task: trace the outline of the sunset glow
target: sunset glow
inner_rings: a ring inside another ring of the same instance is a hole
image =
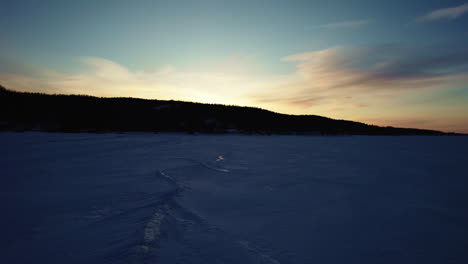
[[[348,119],[377,125],[425,128],[468,133],[468,35],[465,30],[468,23],[468,4],[461,1],[420,1],[416,5],[397,0],[394,4],[362,0],[359,4],[336,1],[228,1],[140,1],[133,3],[124,1],[3,1],[0,10],[0,84],[11,90],[48,93],[81,94],[109,97],[133,97],[253,106],[283,113],[320,115],[340,119]]]

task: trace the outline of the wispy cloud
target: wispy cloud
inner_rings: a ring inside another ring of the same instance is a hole
[[[37,68],[29,66],[20,66],[10,67],[6,64],[5,68],[15,70],[8,71],[0,69],[0,84],[12,89],[21,91],[72,94],[84,94],[107,97],[129,97],[152,98],[164,100],[181,100],[213,103],[236,104],[253,104],[246,99],[251,91],[264,90],[279,83],[285,83],[288,76],[279,76],[268,78],[263,78],[250,74],[242,69],[250,69],[248,65],[242,67],[242,60],[230,58],[226,61],[221,61],[217,67],[188,71],[179,70],[169,65],[153,71],[133,71],[118,63],[107,59],[95,57],[81,57],[77,60],[84,66],[82,70],[74,73],[64,73],[44,68]]]
[[[462,106],[449,105],[443,102],[419,103],[412,102],[447,89],[465,88],[468,81],[468,48],[421,46],[382,45],[372,46],[342,46],[286,56],[283,61],[296,63],[295,81],[278,87],[266,93],[260,93],[257,97],[258,103],[278,108],[281,104],[285,108],[294,109],[298,112],[308,112],[337,118],[365,120],[372,117],[382,120],[379,124],[384,125],[386,119],[402,119],[410,113],[424,113],[423,118],[428,118],[436,108],[455,114]],[[428,128],[438,128],[433,123],[423,124]]]
[[[366,25],[370,23],[370,21],[368,20],[353,20],[349,21],[344,21],[333,23],[325,24],[317,26],[320,28],[327,29],[352,29],[359,28]]]
[[[388,88],[392,90],[430,87],[444,81],[448,78],[452,78],[468,71],[468,49],[447,50],[442,53],[434,48],[412,47],[385,45],[377,45],[375,46],[353,47],[337,47],[287,56],[282,60],[297,62],[297,72],[305,82],[309,82],[307,86],[325,90],[336,89],[384,90]]]
[[[432,21],[446,19],[455,19],[467,13],[468,13],[468,3],[465,3],[465,4],[453,7],[440,9],[435,10],[417,19],[417,21],[422,22]]]

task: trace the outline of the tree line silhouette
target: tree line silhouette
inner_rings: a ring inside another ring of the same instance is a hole
[[[13,91],[0,86],[0,130],[25,131],[74,132],[177,132],[200,133],[229,133],[288,134],[317,134],[334,135],[338,134],[361,135],[438,135],[447,134],[439,131],[405,128],[382,127],[351,121],[339,120],[313,115],[291,115],[281,114],[253,107],[246,107],[176,101],[152,100],[132,98],[103,98],[84,95],[54,95]]]

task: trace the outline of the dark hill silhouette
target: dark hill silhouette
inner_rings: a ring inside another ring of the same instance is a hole
[[[386,127],[374,126],[352,121],[338,120],[312,115],[291,115],[281,114],[253,107],[245,107],[175,101],[150,100],[131,98],[102,98],[83,95],[53,95],[12,91],[0,86],[0,130],[26,131],[33,130],[63,132],[119,132],[130,131],[153,132],[182,132],[223,133],[228,132],[274,134],[336,134],[389,135],[442,135],[446,133],[432,130]]]

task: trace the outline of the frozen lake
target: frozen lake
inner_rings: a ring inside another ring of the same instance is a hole
[[[63,134],[41,133],[0,133],[0,226],[2,236],[0,240],[0,263],[242,263],[293,264],[314,263],[318,264],[369,263],[468,263],[468,137],[425,136],[387,137],[347,136],[268,136],[157,134]]]

